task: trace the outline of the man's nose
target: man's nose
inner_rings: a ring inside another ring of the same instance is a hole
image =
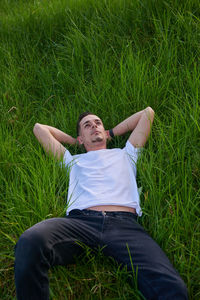
[[[97,127],[97,125],[94,121],[94,123],[92,123],[92,127],[95,128],[93,127]]]

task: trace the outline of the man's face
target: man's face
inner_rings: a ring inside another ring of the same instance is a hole
[[[100,118],[95,115],[88,115],[81,120],[80,125],[80,131],[78,139],[80,144],[83,144],[87,152],[88,151],[102,149],[106,149],[106,144],[107,136],[102,122]]]

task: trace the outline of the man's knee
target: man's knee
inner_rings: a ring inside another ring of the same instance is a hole
[[[39,231],[35,231],[31,229],[29,229],[23,233],[20,237],[15,247],[15,267],[22,269],[28,269],[33,265],[37,263],[43,259],[47,260],[46,259],[44,254],[47,254],[48,252],[47,242],[46,242],[44,237]]]
[[[179,277],[172,287],[172,295],[174,295],[174,299],[181,300],[187,300],[188,298],[188,293],[187,288],[183,280]],[[170,290],[170,285],[169,288]]]
[[[138,284],[139,288],[143,294],[146,298],[147,299],[156,299],[169,300],[173,299],[180,300],[186,300],[188,299],[188,295],[187,288],[184,282],[178,273],[174,272],[166,274],[167,273],[153,273],[150,275],[146,276],[145,274],[141,274],[141,272],[139,272],[138,277]]]

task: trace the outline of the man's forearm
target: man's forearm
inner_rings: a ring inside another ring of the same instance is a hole
[[[36,133],[40,134],[40,131],[45,131],[52,135],[55,139],[61,143],[74,145],[75,143],[76,145],[77,140],[69,135],[58,129],[54,127],[42,124],[36,123],[34,127],[34,133],[35,133],[37,137],[37,135]]]
[[[113,128],[114,137],[115,136],[119,136],[123,135],[128,132],[131,131],[133,131],[137,125],[142,115],[145,111],[145,109],[134,114],[123,121]]]

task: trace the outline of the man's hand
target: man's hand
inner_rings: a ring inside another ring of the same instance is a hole
[[[113,139],[112,138],[110,135],[109,130],[106,130],[106,134],[107,138],[109,141]]]

